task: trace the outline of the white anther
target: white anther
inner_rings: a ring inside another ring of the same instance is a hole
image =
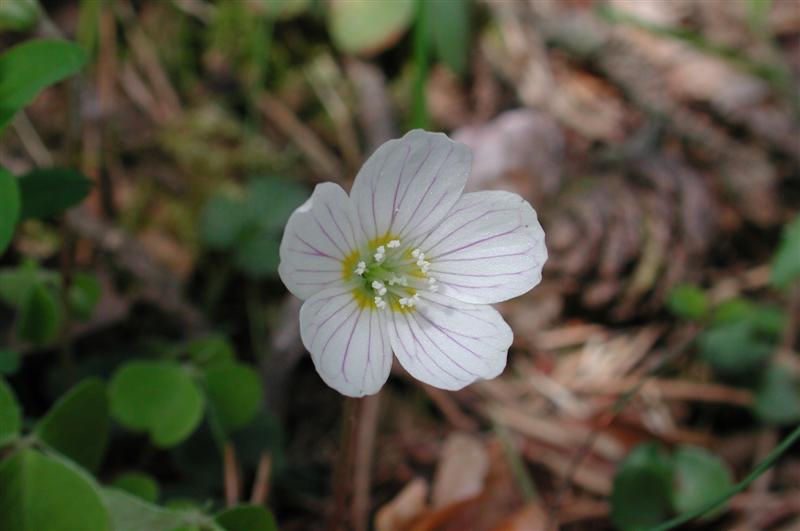
[[[399,276],[392,274],[388,282],[390,286],[396,285],[407,286],[408,282],[405,276]]]
[[[386,246],[391,249],[391,248],[395,248],[399,247],[401,243],[400,240],[395,239],[390,241],[389,241],[387,245]]]
[[[354,271],[355,274],[361,276],[365,273],[366,269],[366,265],[364,261],[358,261],[357,266]]]
[[[434,277],[429,277],[428,280],[428,287],[430,291],[434,292],[438,291],[438,282],[436,278]]]
[[[422,258],[424,258],[424,254],[421,253],[420,249],[416,248],[411,253],[414,258],[419,258],[421,254],[422,256]]]
[[[419,302],[419,296],[416,292],[413,296],[409,297],[404,297],[399,299],[399,303],[401,307],[405,307],[414,308],[415,304]]]
[[[375,297],[374,298],[374,302],[375,306],[379,309],[382,309],[386,307],[386,303],[381,296],[377,296]]]
[[[431,264],[427,261],[423,260],[419,260],[417,263],[420,269],[423,273],[427,273],[428,270]]]
[[[383,283],[379,281],[376,280],[371,283],[372,288],[377,292],[379,296],[382,296],[386,294],[387,290],[387,289]]]
[[[384,260],[385,256],[385,247],[382,245],[377,248],[375,253],[374,256],[375,261],[380,263]]]

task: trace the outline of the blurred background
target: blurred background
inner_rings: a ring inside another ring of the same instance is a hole
[[[798,353],[800,246],[800,3],[796,0],[240,0],[0,0],[0,53],[35,38],[70,39],[87,51],[88,61],[79,74],[48,89],[15,117],[0,139],[0,164],[16,176],[55,166],[86,177],[85,200],[62,216],[21,221],[10,249],[0,258],[0,368],[22,411],[22,431],[37,430],[57,399],[79,382],[92,382],[108,405],[96,430],[76,412],[78,430],[103,436],[87,463],[52,442],[50,446],[93,471],[98,484],[119,486],[151,504],[210,512],[243,500],[269,508],[282,529],[435,530],[642,529],[706,502],[743,477],[800,421],[800,359]],[[507,189],[525,196],[539,212],[550,254],[540,287],[499,307],[516,334],[503,376],[453,394],[426,387],[396,368],[382,394],[359,410],[361,428],[352,441],[356,472],[339,476],[342,399],[320,380],[298,338],[298,305],[277,278],[278,246],[285,221],[319,181],[335,181],[348,189],[360,165],[378,145],[415,127],[445,132],[475,150],[470,189]],[[692,525],[699,529],[796,529],[800,522],[800,451],[792,447],[773,468],[710,517]]]

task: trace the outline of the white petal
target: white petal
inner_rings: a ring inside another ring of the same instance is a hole
[[[463,301],[481,304],[496,303],[523,294],[540,282],[542,268],[547,258],[543,230],[531,205],[517,194],[501,191],[465,193],[443,222],[418,244],[431,264],[429,273],[437,279],[442,293]]]
[[[507,352],[513,338],[512,332],[499,313],[490,306],[466,304],[438,294],[424,294],[414,312],[399,312],[392,314],[393,318],[388,324],[391,345],[399,361],[410,374],[421,381],[442,389],[457,390],[477,380],[494,378],[502,372],[506,363]]]
[[[321,290],[341,282],[343,278],[343,261],[364,239],[351,200],[341,187],[332,183],[322,183],[317,186],[308,201],[296,209],[288,221],[280,247],[280,258],[279,275],[289,290],[300,299],[306,299]]]
[[[334,287],[315,294],[304,303],[300,312],[301,337],[304,345],[311,354],[315,367],[326,384],[345,395],[355,397],[376,393],[387,380],[391,367],[392,355],[386,331],[386,315],[369,307],[360,307],[355,300],[351,291],[344,287]]]
[[[351,193],[363,230],[371,240],[390,233],[403,239],[427,232],[442,220],[461,195],[471,168],[472,154],[467,146],[450,140],[445,134],[413,130],[400,139],[392,140],[382,145],[367,161],[357,175]]]

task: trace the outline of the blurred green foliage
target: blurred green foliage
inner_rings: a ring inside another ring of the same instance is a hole
[[[109,386],[111,413],[116,420],[129,429],[147,431],[154,444],[163,447],[173,446],[185,440],[197,427],[201,421],[205,406],[204,398],[188,367],[167,361],[133,361],[119,368],[111,379]]]
[[[114,487],[119,488],[150,503],[156,503],[160,495],[160,489],[156,479],[146,473],[137,471],[131,471],[120,474],[116,477],[111,484]]]
[[[18,450],[0,463],[0,490],[3,494],[0,498],[0,529],[19,531],[64,531],[65,529],[111,531],[111,524],[107,510],[97,490],[86,474],[68,461],[28,448]]]
[[[68,209],[78,204],[88,196],[91,186],[91,181],[77,171],[58,168],[50,168],[34,171],[19,178],[18,182],[22,199],[22,209],[20,215],[21,220],[34,218],[39,219],[48,219],[59,215]]]
[[[245,275],[255,278],[273,277],[277,274],[280,240],[283,228],[291,213],[307,199],[308,193],[304,188],[288,180],[275,177],[252,178],[241,197],[219,193],[212,196],[206,205],[201,216],[200,229],[201,240],[209,249],[229,252],[236,268]]]
[[[16,179],[8,172],[4,169],[0,167],[0,254],[1,256],[11,241],[19,217],[20,203],[20,197],[18,185]]]
[[[31,28],[37,21],[39,14],[39,6],[37,0],[17,0],[11,1],[0,2],[0,30],[4,30],[23,31]]]
[[[0,448],[9,442],[14,440],[18,437],[21,426],[21,412],[17,401],[13,391],[2,377],[0,377]]]
[[[3,75],[0,79],[0,133],[6,127],[16,113],[30,102],[45,87],[77,72],[82,68],[87,59],[85,52],[77,45],[65,41],[49,40],[34,40],[26,42],[0,54],[0,71]]]
[[[110,424],[108,398],[105,384],[97,378],[91,378],[81,382],[60,398],[37,425],[34,431],[38,440],[90,471],[97,471],[105,454],[108,441]]]
[[[772,284],[777,288],[782,289],[786,289],[800,277],[800,216],[798,216],[784,228],[780,245],[773,262],[771,280]]]
[[[709,312],[709,303],[707,295],[699,287],[688,284],[682,284],[675,287],[670,293],[667,299],[667,306],[670,311],[677,316],[686,319],[699,321],[705,319]]]
[[[633,531],[652,528],[666,519],[670,514],[691,511],[704,506],[732,486],[732,474],[728,466],[718,457],[703,448],[688,446],[680,446],[670,455],[657,443],[642,443],[633,449],[621,463],[614,478],[611,500],[612,520],[615,526],[624,531]],[[714,517],[714,512],[706,518]]]
[[[800,421],[800,382],[791,372],[776,364],[774,354],[778,350],[787,318],[784,310],[770,305],[760,304],[743,297],[732,298],[712,305],[707,294],[697,286],[679,284],[669,293],[666,307],[677,317],[698,322],[703,328],[696,341],[697,351],[701,359],[710,365],[721,378],[731,383],[753,391],[756,397],[752,412],[765,424],[786,425]],[[771,286],[783,291],[800,281],[800,218],[796,218],[784,228],[781,243],[773,259]]]
[[[208,505],[182,503],[168,508],[155,505],[159,497],[159,481],[145,473],[129,471],[117,476],[111,488],[101,486],[91,474],[101,467],[109,444],[112,418],[128,429],[147,432],[155,446],[174,447],[195,433],[207,411],[219,450],[231,437],[262,417],[263,392],[258,374],[250,367],[237,361],[233,346],[221,335],[210,335],[166,353],[167,360],[131,360],[116,367],[108,388],[102,379],[94,377],[83,380],[58,399],[47,413],[23,435],[23,413],[10,385],[0,376],[0,500],[0,529],[59,531],[66,529],[101,531],[174,531],[178,529],[240,531],[277,529],[269,512],[262,507],[242,506],[212,514]],[[20,349],[50,348],[74,320],[89,320],[104,293],[96,276],[78,270],[67,275],[44,268],[32,260],[22,260],[19,265],[0,269],[0,301],[16,312],[14,345],[0,348],[0,373],[14,375],[20,368]],[[236,245],[249,250],[239,259],[245,272],[256,276],[275,274],[279,233],[291,211],[307,197],[304,190],[283,180],[254,180],[236,207],[243,214],[241,222],[221,229],[228,236],[211,235],[211,246],[229,250]],[[81,202],[90,193],[91,181],[76,171],[58,168],[43,168],[18,178],[0,167],[0,254],[6,250],[20,220],[53,220]],[[28,41],[0,55],[0,131],[41,89],[81,69],[87,54],[75,44],[59,41]],[[37,3],[20,2],[16,12],[3,2],[0,12],[0,27],[9,27],[9,20],[19,28],[31,23],[23,16],[36,16]],[[97,22],[96,11],[85,10],[81,24],[84,30]],[[93,46],[96,34],[82,30],[81,41]],[[269,247],[252,241],[269,241]],[[232,221],[223,215],[223,225]]]

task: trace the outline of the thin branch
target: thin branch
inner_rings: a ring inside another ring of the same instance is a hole
[[[224,459],[224,485],[226,504],[229,507],[237,504],[240,498],[239,471],[234,448],[231,442],[225,444],[223,455]]]
[[[272,467],[272,459],[269,453],[264,450],[260,457],[257,469],[250,501],[255,505],[265,505],[268,497]]]

